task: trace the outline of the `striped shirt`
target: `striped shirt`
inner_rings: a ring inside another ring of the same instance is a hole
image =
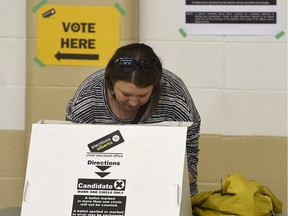
[[[160,82],[159,101],[148,116],[140,120],[139,124],[152,123],[156,123],[168,121],[193,122],[192,126],[188,127],[187,132],[186,147],[187,153],[188,169],[194,177],[193,181],[190,185],[191,196],[195,195],[198,191],[197,186],[198,147],[200,128],[200,117],[188,90],[182,80],[170,71],[163,69],[163,74]],[[129,124],[133,120],[121,120],[114,115],[107,103],[104,73],[105,75],[105,68],[92,74],[80,85],[73,98],[69,102],[66,110],[67,114],[67,120],[77,123],[106,124]]]

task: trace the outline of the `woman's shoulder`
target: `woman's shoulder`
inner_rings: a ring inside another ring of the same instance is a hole
[[[86,78],[85,79],[81,84],[79,87],[80,88],[89,88],[89,87],[101,85],[103,81],[105,72],[105,69],[101,69],[93,73]]]
[[[93,81],[98,80],[102,80],[104,78],[105,70],[106,69],[101,69],[97,71],[92,73],[91,75],[87,77],[84,81],[95,80]]]
[[[162,77],[161,82],[161,86],[164,87],[166,86],[170,88],[175,88],[177,89],[182,88],[186,89],[186,87],[183,81],[179,76],[172,72],[166,69],[163,69]]]

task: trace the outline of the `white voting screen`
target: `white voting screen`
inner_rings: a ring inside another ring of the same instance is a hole
[[[32,130],[27,169],[21,216],[137,216],[157,216],[161,215],[170,216],[187,216],[192,215],[188,183],[188,178],[185,153],[187,128],[174,126],[106,125],[64,124],[34,124]]]

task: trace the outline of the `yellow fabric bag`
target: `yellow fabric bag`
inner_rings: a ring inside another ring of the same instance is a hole
[[[221,189],[216,191],[211,191],[199,193],[191,198],[192,204],[193,214],[196,214],[198,216],[219,216],[226,215],[249,216],[270,216],[275,214],[273,213],[281,213],[283,205],[281,201],[277,199],[267,187],[261,185],[255,181],[249,181],[237,173],[232,175],[229,175],[222,179],[221,184]]]

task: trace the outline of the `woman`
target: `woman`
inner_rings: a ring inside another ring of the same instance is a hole
[[[187,155],[190,185],[190,191],[192,196],[197,193],[197,174],[198,152],[198,145],[200,129],[200,117],[187,88],[181,79],[174,74],[162,68],[162,64],[152,48],[144,44],[135,43],[121,47],[117,50],[108,63],[106,69],[99,70],[87,78],[79,87],[75,95],[68,104],[67,109],[67,120],[77,123],[108,124],[134,124],[157,123],[167,121],[193,122],[192,126],[188,127],[187,134]]]

